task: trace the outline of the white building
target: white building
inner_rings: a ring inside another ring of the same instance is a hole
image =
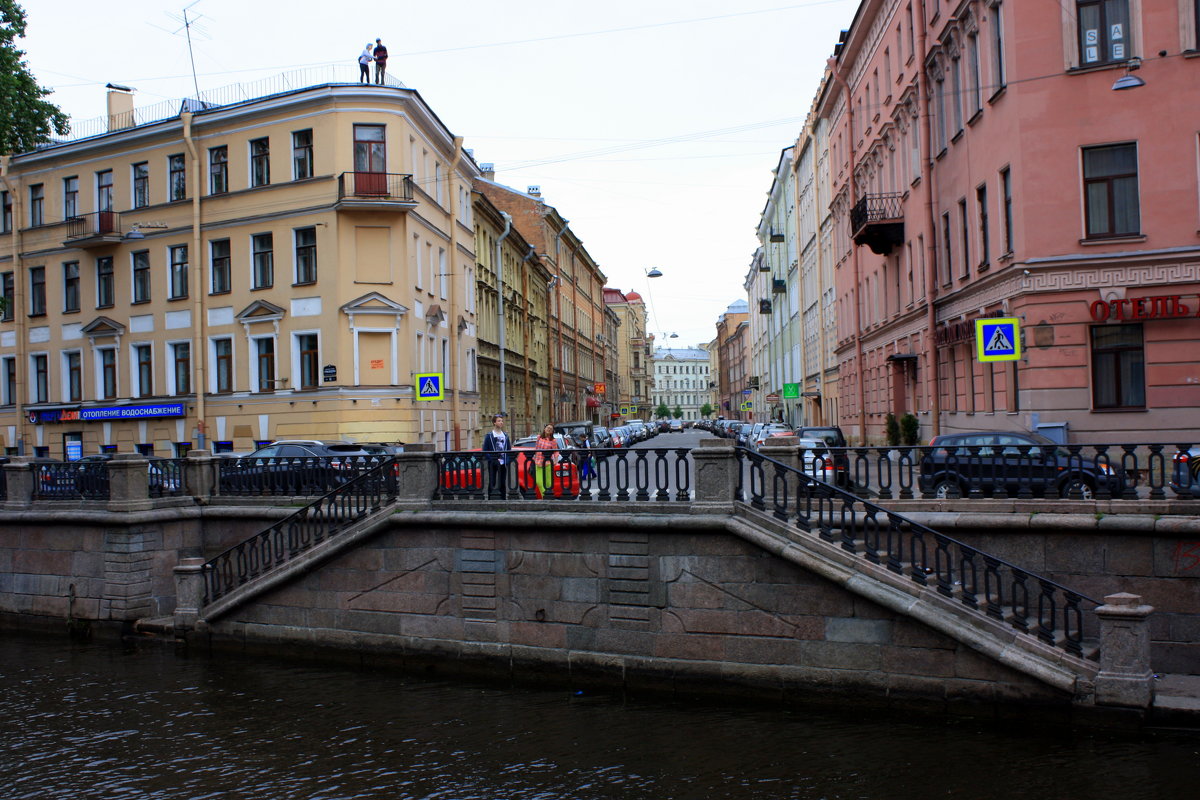
[[[664,404],[672,413],[678,408],[683,412],[681,420],[692,421],[702,419],[701,408],[707,404],[715,411],[716,407],[715,394],[716,388],[710,353],[705,345],[691,348],[657,348],[654,355],[654,372],[653,405],[656,410]]]

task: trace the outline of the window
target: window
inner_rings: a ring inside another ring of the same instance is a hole
[[[295,345],[298,356],[299,389],[315,389],[319,387],[320,374],[319,365],[319,340],[316,333],[296,334],[295,339]]]
[[[171,201],[178,201],[186,199],[187,194],[186,185],[187,180],[186,176],[187,168],[184,154],[175,154],[168,157],[169,197]]]
[[[45,224],[44,201],[44,184],[34,184],[29,187],[29,198],[30,206],[29,211],[30,227],[38,227]]]
[[[209,190],[210,194],[220,194],[228,192],[227,151],[227,145],[209,149],[210,186]]]
[[[317,260],[315,227],[309,227],[295,230],[295,284],[308,284],[315,283],[317,279]]]
[[[313,131],[309,130],[297,131],[292,133],[293,151],[293,178],[297,180],[313,177],[314,172],[313,163]]]
[[[117,373],[116,350],[113,346],[97,349],[97,356],[99,367],[97,371],[99,380],[98,393],[100,399],[114,399],[117,395]]]
[[[951,78],[953,95],[950,99],[952,105],[953,119],[953,130],[956,135],[963,130],[963,104],[964,98],[962,82],[962,68],[961,59],[956,57],[951,60]]]
[[[385,143],[385,126],[379,125],[354,125],[354,168],[356,172],[382,173],[386,172]]]
[[[221,294],[231,292],[231,286],[230,241],[227,239],[210,242],[211,268],[211,294]]]
[[[64,219],[70,219],[79,216],[78,197],[78,177],[74,177],[63,178],[63,207]]]
[[[169,248],[170,259],[169,272],[169,299],[180,299],[188,297],[188,245],[177,245]]]
[[[909,60],[913,57],[915,50],[914,25],[914,16],[912,4],[910,2],[906,7],[906,29],[907,49]]]
[[[30,399],[32,403],[47,403],[49,399],[48,386],[48,358],[46,354],[35,354],[30,357],[30,368],[32,380]]]
[[[232,340],[228,338],[213,339],[213,358],[215,366],[213,384],[215,393],[229,393],[233,391],[233,355]]]
[[[114,286],[113,257],[105,256],[96,259],[96,285],[97,289],[96,300],[96,308],[107,308],[114,305]]]
[[[151,344],[135,344],[132,348],[134,363],[136,384],[135,389],[135,395],[139,397],[147,397],[153,395],[153,369],[152,348]]]
[[[255,354],[257,375],[257,392],[273,392],[275,387],[275,338],[269,336],[252,340]]]
[[[102,212],[111,212],[113,209],[113,176],[111,170],[107,170],[96,173],[97,185],[97,211]]]
[[[132,165],[133,195],[133,208],[141,208],[149,205],[149,169],[147,161]]]
[[[944,78],[939,77],[935,82],[935,104],[934,113],[936,126],[935,130],[937,153],[946,149],[946,109],[945,94],[946,90]]]
[[[44,266],[29,268],[30,293],[29,316],[41,316],[46,314],[46,279]]]
[[[13,222],[13,209],[11,197],[9,191],[0,191],[0,233],[11,233]]]
[[[1077,0],[1077,17],[1079,33],[1080,61],[1081,66],[1127,61],[1132,56],[1129,47],[1129,0]]]
[[[64,402],[78,402],[82,400],[82,377],[81,356],[79,351],[70,351],[63,354],[64,382]]]
[[[1140,230],[1136,143],[1100,147],[1083,148],[1083,162],[1086,220],[1086,234],[1088,238],[1099,238],[1138,234]]]
[[[986,268],[990,262],[990,251],[987,194],[986,185],[980,185],[976,191],[977,210],[979,221],[980,247],[980,269]]]
[[[2,400],[4,405],[14,405],[16,402],[16,358],[11,356],[3,357],[3,396]]]
[[[992,5],[990,9],[992,45],[992,60],[994,92],[998,92],[1006,86],[1006,70],[1004,53],[1003,17],[1001,4],[997,2]]]
[[[952,242],[950,214],[947,211],[942,218],[943,257],[942,266],[942,284],[946,285],[950,284],[952,275]]]
[[[967,50],[968,108],[971,118],[982,109],[982,91],[980,73],[978,36],[972,33],[967,39]]]
[[[1005,254],[1012,254],[1014,250],[1014,227],[1012,194],[1011,173],[1010,169],[1006,167],[1000,173],[1003,196]]]
[[[132,303],[148,303],[151,298],[150,251],[138,251],[131,254],[132,264]]]
[[[265,138],[250,140],[251,176],[251,186],[263,186],[270,184],[269,139]]]
[[[14,286],[14,273],[10,271],[0,274],[0,295],[3,299],[2,312],[0,316],[0,321],[9,321],[13,320],[14,316],[15,291]]]
[[[961,253],[960,257],[961,265],[961,273],[960,277],[965,278],[969,276],[969,241],[970,241],[968,208],[966,199],[964,198],[958,201],[960,224]]]
[[[76,312],[80,310],[79,263],[75,262],[67,262],[62,265],[63,273],[63,312]]]
[[[1145,408],[1145,394],[1143,332],[1141,324],[1093,326],[1091,330],[1093,407],[1097,409]]]
[[[174,395],[185,395],[190,393],[191,362],[190,349],[190,344],[186,342],[171,343],[173,368],[174,390]]]
[[[269,233],[252,235],[252,289],[270,288],[273,284],[273,234]]]

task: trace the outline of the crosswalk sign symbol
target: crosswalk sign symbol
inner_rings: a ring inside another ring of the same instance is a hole
[[[414,376],[416,388],[416,400],[421,401],[441,400],[444,396],[443,389],[443,373],[427,373],[425,374],[418,374]]]
[[[997,361],[1014,361],[1020,359],[1020,343],[1019,320],[1015,318],[989,318],[975,320],[976,333],[977,357],[980,362]]]

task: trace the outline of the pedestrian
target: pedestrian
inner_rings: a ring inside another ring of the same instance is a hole
[[[553,424],[546,424],[537,438],[533,457],[534,465],[534,474],[538,498],[542,499],[550,494],[553,484],[554,467],[561,459],[554,436],[554,428]]]
[[[506,497],[508,466],[511,458],[509,440],[505,430],[505,416],[497,413],[492,419],[493,427],[484,437],[481,449],[484,453],[488,466],[488,481],[487,494],[488,498],[497,497],[502,499]]]
[[[592,443],[586,430],[576,438],[576,444],[578,451],[576,454],[576,462],[579,467],[579,476],[581,480],[586,480],[594,474],[594,463],[591,451]]]
[[[360,70],[360,83],[370,83],[369,65],[373,60],[373,51],[371,43],[369,41],[358,59]]]
[[[386,65],[388,54],[387,48],[382,44],[381,40],[377,37],[375,47],[372,53],[376,66],[375,73],[375,83],[380,85],[384,84]]]

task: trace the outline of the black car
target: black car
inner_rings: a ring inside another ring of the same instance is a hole
[[[1119,497],[1124,489],[1123,476],[1118,468],[1102,462],[1098,463],[1079,456],[1073,456],[1051,439],[1037,434],[1014,432],[976,432],[937,436],[931,442],[931,448],[923,455],[920,465],[919,484],[923,493],[942,498],[958,495],[965,497],[975,490],[988,497],[1000,487],[1014,497],[1025,487],[1035,496],[1071,498],[1093,500],[1101,488],[1106,488],[1111,497]]]
[[[848,447],[847,441],[840,427],[832,426],[804,426],[796,429],[794,434],[797,438],[814,439],[822,439],[829,447]]]
[[[220,492],[228,494],[307,495],[325,494],[372,468],[387,456],[370,452],[357,444],[346,442],[325,442],[305,440],[288,442],[281,441],[263,447],[244,457],[220,460]]]

